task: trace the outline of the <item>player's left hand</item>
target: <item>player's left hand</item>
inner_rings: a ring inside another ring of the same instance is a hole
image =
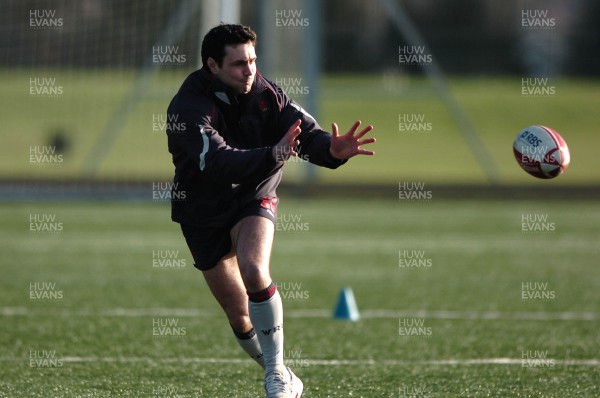
[[[330,152],[333,157],[341,160],[350,158],[357,155],[374,155],[375,151],[361,149],[360,147],[364,145],[376,142],[376,138],[369,138],[363,139],[361,138],[373,129],[373,125],[369,125],[356,134],[356,132],[361,124],[361,120],[357,120],[347,133],[341,136],[339,134],[337,123],[332,123],[332,132]]]

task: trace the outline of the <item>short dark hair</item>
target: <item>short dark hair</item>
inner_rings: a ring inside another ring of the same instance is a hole
[[[221,24],[211,29],[205,36],[202,43],[201,52],[202,63],[206,67],[208,58],[213,58],[219,66],[222,66],[222,62],[225,55],[225,46],[230,45],[244,44],[249,43],[256,44],[256,33],[249,27],[237,24],[225,24]]]

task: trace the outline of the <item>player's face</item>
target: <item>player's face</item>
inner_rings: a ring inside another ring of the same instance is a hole
[[[219,67],[215,62],[211,67],[211,71],[216,74],[218,79],[227,86],[231,88],[236,94],[244,94],[249,92],[254,80],[256,72],[256,57],[254,45],[248,42],[247,44],[229,45],[225,47],[225,55],[221,66]]]

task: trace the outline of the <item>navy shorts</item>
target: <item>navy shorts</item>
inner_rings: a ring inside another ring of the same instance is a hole
[[[278,197],[262,197],[247,204],[238,211],[234,213],[233,217],[221,227],[217,228],[205,228],[184,224],[180,225],[187,244],[189,248],[195,263],[194,266],[200,270],[205,271],[215,267],[221,259],[231,251],[232,245],[230,233],[232,228],[242,219],[249,216],[262,216],[276,224]]]

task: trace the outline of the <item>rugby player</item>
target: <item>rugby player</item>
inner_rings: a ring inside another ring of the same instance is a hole
[[[172,198],[172,220],[178,223],[195,262],[194,266],[201,271],[210,290],[225,313],[238,342],[245,352],[264,368],[264,384],[267,398],[299,398],[303,388],[302,382],[284,365],[282,300],[270,275],[269,264],[277,214],[278,199],[276,189],[281,180],[283,164],[292,156],[299,156],[316,165],[335,169],[357,155],[374,155],[373,151],[360,148],[376,140],[363,137],[374,128],[370,125],[359,130],[362,122],[356,121],[346,134],[340,135],[336,124],[332,124],[332,134],[325,132],[314,119],[284,93],[281,89],[258,73],[255,54],[256,34],[248,27],[235,24],[222,24],[210,30],[203,39],[201,51],[202,67],[187,77],[168,107],[167,120],[178,123],[167,123],[168,146],[175,168]]]

